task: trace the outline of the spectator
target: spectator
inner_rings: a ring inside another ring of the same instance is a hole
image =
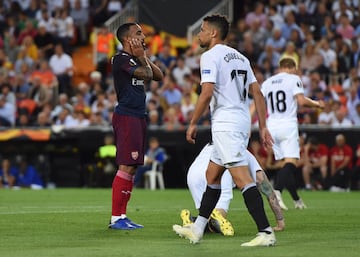
[[[315,46],[315,43],[307,43],[300,56],[300,69],[305,73],[312,71],[318,70],[323,64],[323,57],[319,53]]]
[[[55,36],[56,34],[56,28],[55,24],[56,24],[55,20],[51,15],[51,11],[44,6],[40,13],[41,14],[38,21],[38,24],[42,24],[46,27],[46,31],[50,33]],[[44,1],[45,3],[46,5],[46,1]]]
[[[69,15],[69,11],[65,8],[61,8],[56,10],[55,15],[56,33],[56,37],[59,43],[61,43],[63,47],[65,53],[71,55],[72,53],[71,43],[74,37],[74,29],[75,31],[73,18]]]
[[[33,37],[29,36],[25,36],[23,40],[21,45],[22,46],[20,47],[25,49],[26,56],[30,57],[35,63],[37,62],[39,58],[39,54],[38,49],[34,42]]]
[[[263,70],[265,70],[265,62],[268,62],[269,66],[270,72],[275,70],[279,67],[280,55],[277,51],[274,50],[272,45],[266,43],[264,51],[261,52],[259,58],[257,62],[258,67]],[[272,72],[271,76],[273,74]]]
[[[285,22],[281,28],[282,34],[282,35],[286,40],[290,40],[291,32],[292,30],[296,30],[299,32],[301,40],[305,39],[304,38],[303,32],[302,32],[300,27],[296,23],[295,18],[295,14],[293,11],[289,11],[284,15],[285,19]]]
[[[33,38],[37,35],[38,31],[37,30],[34,26],[34,24],[32,20],[28,18],[26,18],[25,28],[21,31],[17,38],[17,41],[18,45],[22,45],[23,41],[26,37]]]
[[[23,64],[26,64],[31,70],[33,66],[34,67],[35,60],[28,55],[27,52],[26,48],[22,46],[19,50],[18,55],[14,64],[14,69],[16,73],[21,73]]]
[[[72,127],[73,128],[84,128],[89,126],[90,124],[90,120],[88,119],[88,115],[91,113],[86,111],[88,110],[86,109],[75,109],[74,116],[74,123]]]
[[[13,166],[9,158],[3,158],[1,163],[0,172],[0,188],[11,188],[13,187],[15,182],[15,178],[14,176],[16,173],[16,167]]]
[[[176,65],[172,71],[172,73],[176,81],[177,85],[181,88],[183,88],[185,83],[184,76],[188,74],[189,76],[191,73],[191,71],[189,67],[185,65],[185,60],[183,56],[180,56],[177,58]]]
[[[16,124],[15,122],[16,127],[22,128],[31,127],[32,125],[32,121],[29,114],[26,110],[19,110],[16,120]]]
[[[325,185],[328,173],[328,165],[329,151],[328,147],[324,144],[319,143],[318,139],[314,137],[310,137],[304,147],[304,164],[302,170],[302,174],[305,185],[305,190],[310,190],[314,188],[317,189],[322,189]],[[314,181],[314,184],[311,183],[311,175],[317,175]]]
[[[34,76],[33,80],[31,82],[32,86],[30,89],[28,93],[28,98],[33,100],[36,104],[35,116],[38,112],[40,112],[41,111],[45,104],[49,102],[51,99],[51,95],[49,91],[41,82],[41,78],[38,76]]]
[[[331,148],[330,153],[330,174],[329,183],[330,191],[335,192],[340,192],[344,191],[349,188],[349,184],[350,174],[352,167],[353,150],[346,142],[346,137],[342,134],[338,134],[335,139],[336,144]]]
[[[357,106],[360,102],[360,97],[358,93],[359,91],[359,79],[357,78],[358,79],[354,79],[348,92],[347,97],[346,107],[348,111],[348,117],[354,124],[358,117]]]
[[[176,64],[176,56],[172,55],[171,52],[171,47],[170,43],[168,43],[164,42],[162,50],[159,54],[158,57],[159,61],[166,67],[166,74],[172,71]]]
[[[2,97],[5,97],[6,101],[7,102],[11,104],[15,107],[16,107],[16,97],[14,93],[12,91],[10,83],[6,82],[5,82],[0,85],[0,95],[2,95]]]
[[[107,9],[108,17],[110,17],[120,12],[123,8],[123,1],[121,0],[109,0],[108,2]]]
[[[182,96],[181,92],[177,87],[175,79],[172,74],[169,74],[164,77],[162,89],[162,96],[164,97],[165,103],[165,109],[170,106],[176,103],[181,103],[181,100]]]
[[[15,179],[15,183],[14,186],[20,188],[43,189],[43,182],[38,172],[33,165],[29,164],[27,158],[28,157],[23,156],[21,157],[20,157],[18,169],[14,175]]]
[[[360,144],[358,144],[356,148],[355,157],[356,157],[355,164],[352,170],[351,177],[350,189],[353,190],[359,190],[360,188],[360,183],[359,185],[360,179]]]
[[[55,120],[57,118],[64,108],[67,108],[71,113],[73,110],[73,106],[69,103],[68,96],[64,93],[63,93],[59,95],[59,102],[54,108],[51,113],[51,120]]]
[[[323,73],[325,74],[329,74],[331,72],[336,72],[337,70],[337,53],[331,48],[330,47],[329,41],[326,39],[322,39],[318,44],[318,50],[321,55],[322,55],[324,62],[324,67],[325,69]]]
[[[92,100],[92,95],[90,91],[90,86],[86,82],[82,82],[77,86],[76,95],[80,95],[83,100],[86,106],[90,106],[90,104]],[[74,98],[74,102],[76,102],[76,96]]]
[[[172,131],[183,130],[184,128],[184,127],[181,122],[181,118],[180,120],[177,112],[176,109],[177,108],[171,107],[165,111],[162,128],[167,131]]]
[[[148,115],[148,129],[151,130],[156,130],[160,128],[160,117],[159,112],[155,109],[154,109],[150,111]]]
[[[92,1],[90,12],[90,16],[92,17],[93,26],[95,27],[99,27],[101,25],[108,19],[107,10],[108,0],[96,0]]]
[[[272,21],[274,25],[274,28],[281,28],[284,24],[284,17],[278,12],[277,7],[276,5],[270,5],[267,10],[268,19]]]
[[[65,107],[62,110],[56,118],[54,124],[59,127],[62,128],[71,128],[76,126],[76,121],[72,114],[73,114],[72,110],[69,109]]]
[[[90,40],[92,44],[96,44],[95,46],[96,50],[96,70],[99,71],[104,79],[106,78],[108,74],[108,70],[109,60],[114,54],[115,50],[115,39],[113,33],[111,33],[106,25],[102,25],[96,34],[93,33]],[[96,40],[95,42],[95,38],[96,36]]]
[[[247,32],[249,33],[252,40],[252,42],[255,46],[255,48],[261,49],[264,47],[266,38],[268,37],[267,32],[265,28],[261,26],[261,21],[258,19],[254,19],[250,25],[249,29]]]
[[[272,37],[271,37],[266,40],[265,47],[269,45],[271,45],[274,51],[279,52],[277,53],[282,53],[285,48],[286,44],[286,41],[284,37],[282,37],[281,31],[280,27],[274,27],[273,31],[272,32]]]
[[[51,94],[51,99],[53,99],[53,101],[57,101],[58,95],[58,83],[57,78],[51,69],[50,70],[49,64],[47,60],[41,60],[39,65],[39,68],[34,70],[31,74],[29,81],[32,82],[32,81],[35,77],[39,77],[42,85],[48,89],[50,96]]]
[[[144,165],[139,167],[136,172],[135,178],[134,181],[134,186],[136,187],[140,187],[141,185],[143,176],[146,171],[151,170],[153,162],[157,161],[161,164],[165,163],[166,157],[166,153],[164,149],[165,148],[160,147],[160,143],[158,139],[155,137],[153,137],[149,139],[149,147],[145,155]]]
[[[351,22],[352,22],[354,18],[353,12],[344,0],[340,0],[342,1],[334,1],[332,7],[332,11],[334,15],[336,22],[340,22],[342,15],[346,15],[348,18],[350,23]]]
[[[351,40],[354,36],[354,28],[351,24],[349,18],[347,14],[341,14],[339,18],[339,23],[336,28],[336,33],[340,34],[342,37],[342,38],[351,42]]]
[[[14,64],[18,56],[20,50],[20,46],[17,43],[16,38],[13,34],[12,36],[7,30],[4,34],[4,49],[7,54],[9,62]]]
[[[294,60],[298,69],[299,66],[300,60],[299,54],[297,52],[296,46],[294,42],[290,41],[288,41],[288,42],[285,49],[281,55],[280,59],[286,58],[290,58]]]
[[[90,118],[90,124],[88,125],[93,126],[105,127],[109,126],[109,122],[105,119],[106,115],[107,112],[103,111],[104,112],[98,111],[96,112],[92,112]]]
[[[109,107],[109,102],[106,98],[106,96],[105,92],[101,91],[100,90],[97,94],[96,99],[90,106],[91,110],[92,113],[96,113],[99,112],[104,116],[106,115],[103,115],[107,110],[110,106]]]
[[[181,104],[181,108],[182,114],[184,118],[186,124],[188,124],[190,121],[189,113],[191,113],[193,112],[195,108],[195,104],[192,103],[191,98],[191,93],[187,92],[188,93],[184,93],[182,99]]]
[[[25,3],[28,5],[23,5],[22,10],[24,10],[26,16],[33,20],[35,20],[37,11],[38,11],[39,7],[40,7],[38,3],[40,1],[35,0],[32,0],[28,1],[21,1],[21,3]]]
[[[9,127],[15,126],[16,112],[14,105],[6,101],[6,97],[2,95],[0,95],[0,126]]]
[[[46,30],[46,25],[43,21],[38,24],[38,32],[34,38],[34,42],[38,49],[39,53],[39,55],[44,57],[48,61],[54,53],[54,47],[56,43],[56,39],[52,33]]]
[[[352,127],[352,121],[347,118],[346,117],[346,111],[342,109],[340,109],[335,111],[335,117],[331,124],[332,127],[335,128],[348,128]]]
[[[88,26],[89,20],[89,9],[82,6],[82,1],[80,0],[75,0],[74,3],[74,7],[72,7],[70,11],[70,15],[73,19],[77,37],[77,44],[80,45],[86,45],[88,41],[88,34],[89,24]]]
[[[49,127],[53,124],[52,123],[50,119],[50,116],[44,111],[42,111],[38,113],[37,118],[37,119],[34,125],[37,127]]]
[[[1,70],[7,73],[8,71],[12,69],[13,64],[11,63],[4,50],[5,49],[0,48],[0,70]]]
[[[265,28],[267,20],[267,17],[264,11],[264,4],[261,2],[257,2],[253,11],[251,11],[246,15],[245,20],[247,26],[251,26],[251,25],[255,20],[259,20],[260,21],[260,25]]]
[[[332,123],[335,119],[335,114],[332,108],[333,101],[329,100],[328,101],[324,101],[325,105],[323,110],[320,113],[318,117],[317,122],[320,125],[331,125]]]
[[[11,89],[15,94],[17,102],[22,102],[20,101],[26,98],[31,87],[31,86],[22,73],[18,73],[20,74],[15,74],[15,75],[9,82],[11,85],[12,89]]]
[[[63,93],[63,92],[69,95],[70,96],[72,96],[73,92],[71,80],[72,80],[73,70],[73,61],[70,55],[69,55],[65,53],[61,44],[56,44],[55,49],[55,53],[51,57],[49,63],[49,65],[53,72],[57,78],[59,85],[59,93]]]
[[[355,107],[356,112],[357,113],[353,114],[352,119],[353,120],[351,120],[354,125],[356,126],[360,126],[360,102],[358,102]]]

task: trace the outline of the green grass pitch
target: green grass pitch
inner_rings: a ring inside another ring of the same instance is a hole
[[[219,234],[205,234],[200,244],[192,245],[186,240],[177,236],[172,230],[172,224],[181,224],[179,214],[181,209],[187,208],[196,214],[189,192],[185,189],[167,189],[162,191],[134,190],[128,208],[128,216],[136,222],[143,224],[146,228],[132,231],[119,231],[107,229],[111,206],[111,189],[62,189],[34,191],[33,190],[0,190],[0,257],[37,257],[64,256],[109,257],[113,256],[130,257],[140,256],[153,257],[188,257],[217,256],[280,257],[284,256],[299,257],[346,257],[360,256],[360,192],[337,193],[323,192],[299,192],[309,209],[303,210],[295,210],[289,195],[285,190],[283,194],[284,200],[290,209],[285,214],[287,230],[276,233],[278,244],[274,247],[243,248],[240,244],[253,238],[256,233],[255,225],[246,210],[239,191],[234,191],[234,198],[230,207],[229,218],[235,229],[235,235],[231,237],[224,237]],[[274,217],[265,199],[264,203],[270,222],[274,226]]]

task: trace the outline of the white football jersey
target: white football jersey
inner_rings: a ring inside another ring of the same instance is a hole
[[[303,84],[299,76],[294,74],[290,74],[285,72],[281,72],[271,77],[264,81],[261,87],[262,94],[263,94],[266,100],[267,105],[268,121],[268,125],[278,125],[282,122],[297,122],[297,110],[298,106],[297,101],[295,96],[298,94],[304,94]]]
[[[248,59],[236,50],[225,45],[217,44],[214,47],[202,54],[200,62],[201,80],[201,84],[207,82],[214,83],[214,91],[210,106],[212,121],[212,130],[234,130],[247,133],[250,131],[251,120],[250,119],[248,94],[250,84],[257,82]]]

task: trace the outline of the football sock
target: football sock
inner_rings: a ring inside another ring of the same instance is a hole
[[[284,170],[284,177],[286,177],[286,187],[294,201],[296,201],[300,199],[296,189],[296,181],[295,177],[296,167],[293,163],[286,163],[282,169]]]
[[[210,217],[211,213],[215,207],[220,197],[221,191],[221,186],[219,185],[208,185],[205,192],[204,192],[199,210],[199,216],[201,216],[207,219]]]
[[[134,175],[132,175],[123,171],[118,170],[118,171],[113,181],[112,188],[112,216],[121,216],[122,214],[126,214],[126,212],[127,204],[130,199],[133,186],[133,179]]]
[[[256,224],[259,232],[272,232],[271,229],[270,225],[265,213],[263,202],[261,195],[256,186],[255,183],[250,183],[253,185],[250,187],[245,186],[242,192],[245,204],[249,212]],[[270,231],[269,229],[270,226]]]
[[[274,186],[274,189],[280,191],[281,193],[283,189],[284,189],[287,182],[286,181],[287,177],[286,170],[284,170],[284,167],[279,170],[278,171],[276,177],[276,182]]]

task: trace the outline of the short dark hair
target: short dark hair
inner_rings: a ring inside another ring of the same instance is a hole
[[[218,14],[214,14],[212,15],[206,16],[203,20],[215,26],[219,29],[220,33],[220,36],[222,40],[225,40],[229,31],[230,24],[227,18],[223,15]]]
[[[282,68],[296,68],[297,64],[296,66],[296,61],[292,58],[284,57],[286,58],[281,59],[279,63],[281,69]]]
[[[117,29],[116,34],[117,39],[122,43],[123,43],[123,39],[127,34],[129,31],[130,27],[136,25],[136,23],[125,23],[123,24]]]

